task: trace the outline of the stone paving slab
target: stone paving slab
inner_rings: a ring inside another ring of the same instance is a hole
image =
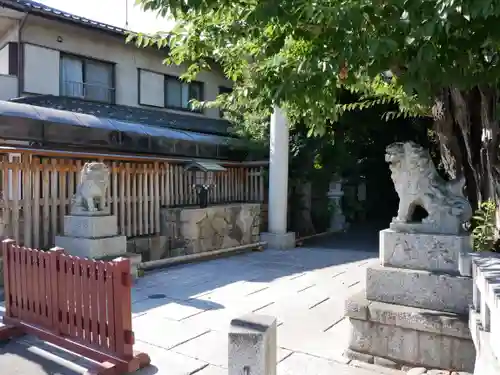
[[[151,366],[134,373],[134,375],[151,375],[155,374],[182,375],[196,373],[207,366],[207,363],[181,354],[145,343],[138,340],[133,348],[149,354],[153,366]]]
[[[284,324],[278,327],[278,345],[294,352],[299,352],[311,354],[311,355],[343,363],[347,363],[349,360],[342,355],[347,345],[347,330],[348,326],[342,321],[328,332],[323,332],[310,329],[305,325],[292,325]]]
[[[0,373],[8,375],[51,375],[55,374],[62,375],[66,375],[85,374],[89,363],[86,361],[82,364],[87,366],[87,368],[77,363],[84,360],[79,357],[66,353],[40,341],[35,343],[33,338],[28,338],[28,340],[18,340],[7,343],[0,346]]]
[[[228,339],[226,333],[212,331],[175,348],[171,350],[189,357],[198,359],[218,367],[227,368],[228,364]],[[292,353],[292,351],[278,347],[277,354],[277,360],[281,361]]]
[[[146,314],[133,319],[133,328],[136,340],[137,340],[163,348],[167,350],[207,333],[209,330],[173,320],[159,318],[157,319],[152,319]]]
[[[194,299],[185,301],[170,299],[172,298],[164,297],[166,298],[150,299],[143,300],[133,304],[132,314],[134,318],[143,315],[147,313],[150,318],[165,318],[180,321],[209,310],[214,310],[222,307],[209,301],[198,300]]]
[[[278,375],[318,375],[322,374],[329,375],[366,375],[383,374],[376,368],[369,369],[352,366],[334,361],[330,361],[326,359],[320,358],[304,353],[294,353],[278,364]],[[400,375],[404,375],[404,373],[400,371]]]

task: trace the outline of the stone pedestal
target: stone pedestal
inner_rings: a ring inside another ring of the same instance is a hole
[[[348,357],[369,362],[390,363],[408,366],[471,372],[474,366],[475,351],[468,326],[467,309],[472,302],[472,279],[459,274],[460,255],[468,251],[470,247],[470,238],[465,235],[447,235],[420,233],[403,233],[388,229],[380,232],[380,266],[368,268],[367,273],[366,289],[363,293],[353,296],[346,301],[346,314],[350,321],[351,333],[348,350],[345,352]]]
[[[68,215],[64,217],[64,235],[55,237],[55,245],[63,248],[68,253],[76,256],[95,259],[98,258],[123,256],[127,251],[126,236],[122,236],[118,234],[117,220],[116,216],[112,215],[101,214],[99,215]]]

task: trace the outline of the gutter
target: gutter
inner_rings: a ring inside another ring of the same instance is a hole
[[[17,40],[18,38],[17,59],[18,87],[18,92],[16,96],[21,97],[22,93],[22,89],[24,85],[24,57],[22,41],[22,32],[30,12],[26,11],[24,16],[19,22],[18,27],[18,31]]]

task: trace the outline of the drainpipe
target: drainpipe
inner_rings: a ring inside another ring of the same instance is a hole
[[[19,21],[18,25],[17,42],[18,40],[17,56],[17,60],[18,82],[18,91],[17,96],[21,98],[23,84],[24,74],[24,63],[23,59],[24,55],[22,49],[22,31],[29,14],[30,13],[26,12],[22,19]]]

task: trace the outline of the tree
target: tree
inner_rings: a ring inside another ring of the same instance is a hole
[[[346,111],[391,102],[398,105],[399,113],[389,112],[387,116],[425,116],[434,118],[434,130],[440,146],[443,165],[451,178],[466,178],[468,198],[475,207],[479,201],[498,198],[500,165],[498,159],[499,131],[497,115],[499,73],[500,17],[500,0],[319,0],[315,1],[295,0],[137,0],[144,8],[173,16],[178,25],[169,33],[152,36],[134,35],[138,44],[170,48],[167,63],[188,64],[186,79],[192,78],[202,69],[212,69],[215,62],[235,84],[234,93],[220,99],[234,103],[244,101],[260,112],[270,111],[272,103],[284,106],[293,122],[304,122],[312,133],[321,134]],[[342,89],[358,93],[359,101],[341,105],[339,98]]]

